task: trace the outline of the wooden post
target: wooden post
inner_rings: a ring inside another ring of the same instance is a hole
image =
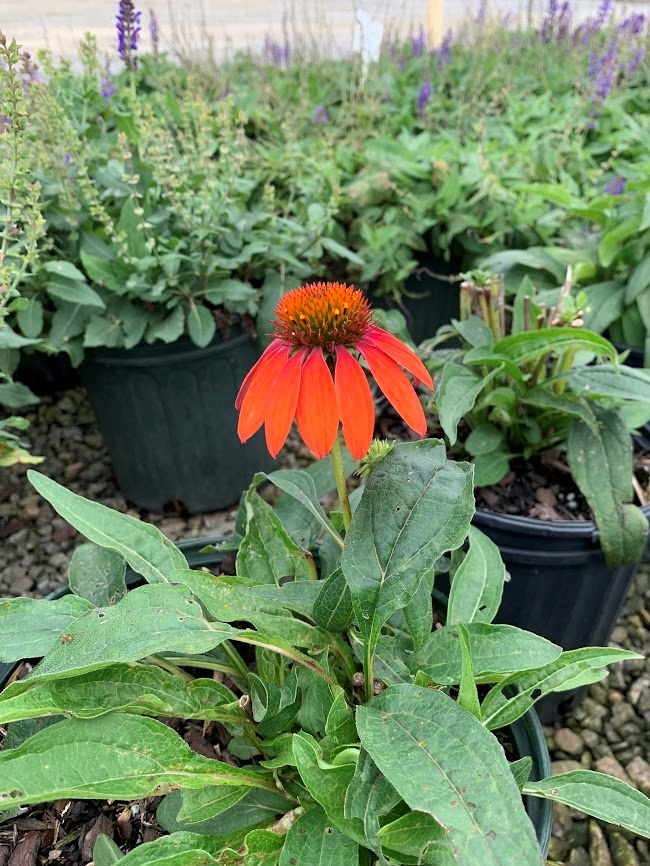
[[[444,33],[444,9],[443,4],[444,0],[427,0],[426,11],[426,27],[427,43],[429,48],[437,48],[442,44]]]

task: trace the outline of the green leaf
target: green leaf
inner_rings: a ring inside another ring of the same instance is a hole
[[[297,580],[310,579],[309,567],[304,553],[289,536],[271,507],[257,494],[255,480],[245,495],[244,504],[246,519],[246,533],[239,547],[237,555],[237,574],[255,583],[279,584],[281,578],[292,577]]]
[[[520,398],[523,404],[537,407],[558,412],[564,415],[578,418],[591,428],[596,429],[598,422],[593,410],[591,401],[579,395],[582,389],[576,382],[575,375],[588,368],[580,368],[561,377],[566,378],[578,394],[566,393],[560,396],[556,394],[551,390],[558,380],[551,380],[548,385],[537,386],[533,388]]]
[[[31,339],[20,335],[14,332],[10,326],[5,323],[0,329],[0,349],[19,349],[27,346],[34,345],[42,341],[38,339]]]
[[[119,866],[211,866],[218,863],[216,856],[229,840],[195,833],[177,832],[170,836],[163,836],[152,842],[146,843],[137,847],[125,855]],[[242,834],[238,834],[237,843],[241,838]]]
[[[154,665],[139,665],[123,663],[106,666],[94,671],[73,676],[55,673],[35,681],[31,677],[9,684],[0,695],[0,724],[6,724],[23,719],[69,715],[78,718],[92,719],[111,712],[122,712],[137,715],[165,716],[227,722],[231,724],[246,724],[247,718],[239,707],[235,697],[226,687],[212,680],[203,678],[185,682],[176,674],[169,673]]]
[[[75,550],[69,564],[69,583],[71,591],[76,595],[84,598],[96,607],[100,607],[113,605],[126,594],[125,574],[126,570],[126,563],[122,555],[108,549],[100,547],[92,543],[79,545]]]
[[[441,379],[434,398],[442,427],[451,445],[455,444],[457,437],[457,425],[461,418],[471,411],[479,395],[485,386],[487,377],[483,377],[468,368],[454,362],[447,362],[443,368]]]
[[[482,319],[477,316],[471,316],[465,320],[460,320],[452,319],[452,324],[466,343],[473,347],[485,347],[491,349],[494,343],[494,336],[490,328]]]
[[[53,675],[74,675],[119,662],[131,662],[159,652],[203,653],[217,646],[225,640],[237,634],[237,630],[224,623],[211,624],[203,617],[201,608],[193,598],[189,590],[179,585],[146,585],[131,591],[114,606],[92,610],[69,624],[66,634],[60,636],[42,661],[30,676],[28,682],[35,682]]]
[[[530,756],[526,756],[510,763],[510,767],[520,792],[529,779],[533,764],[532,758]]]
[[[351,592],[353,606],[369,651],[373,652],[381,628],[393,612],[406,605],[419,587],[421,579],[430,574],[436,561],[446,552],[460,546],[466,537],[474,510],[471,471],[469,465],[447,460],[444,444],[439,440],[423,440],[418,442],[398,444],[371,473],[347,534],[341,564]]]
[[[301,505],[313,521],[332,536],[342,546],[342,540],[331,524],[318,500],[319,494],[314,480],[308,472],[299,470],[278,470],[269,474],[258,473],[252,483],[257,486],[264,478],[268,480]],[[331,480],[327,489],[319,495],[323,495],[331,490]],[[319,464],[326,464],[323,459]]]
[[[12,663],[23,659],[44,656],[64,631],[77,619],[92,609],[93,605],[83,599],[70,595],[56,600],[38,600],[26,597],[4,600],[0,600],[0,632],[2,636],[0,643],[0,662]]]
[[[336,744],[343,745],[355,743],[357,738],[353,712],[346,699],[345,693],[341,690],[334,699],[328,713],[326,722],[325,731],[326,735]]]
[[[145,215],[136,213],[137,207],[135,199],[130,196],[123,204],[119,220],[116,227],[118,233],[122,233],[126,241],[129,254],[135,258],[144,259],[148,254],[146,239],[143,228],[143,224],[145,221]]]
[[[60,350],[64,350],[71,339],[82,334],[91,315],[92,310],[80,304],[63,303],[59,304],[52,318],[49,336],[53,345]]]
[[[10,408],[20,408],[31,405],[35,405],[40,402],[39,398],[25,385],[19,382],[0,383],[0,404]]]
[[[318,749],[306,736],[295,734],[293,738],[293,749],[295,761],[302,780],[310,795],[324,810],[328,817],[341,832],[365,846],[365,834],[362,822],[358,818],[350,819],[345,816],[344,807],[346,793],[354,775],[355,764],[332,765],[323,761]]]
[[[458,626],[462,657],[462,661],[461,676],[457,701],[460,706],[469,712],[480,721],[481,719],[481,709],[473,673],[472,659],[468,632],[466,626],[461,623]]]
[[[447,615],[447,625],[477,622],[491,623],[496,615],[500,605],[506,576],[506,570],[498,548],[491,540],[479,530],[472,526],[469,531],[469,549],[454,574],[451,584]]]
[[[630,304],[640,296],[644,291],[650,287],[650,252],[648,252],[632,272],[628,280],[625,290],[625,303]],[[29,334],[25,331],[26,336],[36,336],[33,334]]]
[[[71,262],[60,260],[62,261],[51,261],[47,262],[43,265],[43,269],[50,274],[75,282],[86,283],[85,275]]]
[[[606,774],[588,770],[577,770],[562,774],[537,782],[528,782],[523,789],[525,794],[548,799],[568,805],[608,823],[618,825],[642,837],[650,838],[650,799],[636,789],[616,778]]]
[[[392,851],[415,858],[417,863],[430,864],[437,866],[455,866],[456,861],[447,845],[447,833],[431,816],[423,812],[409,812],[396,820],[383,826],[379,831],[378,840],[385,850]]]
[[[363,266],[365,263],[363,259],[351,250],[331,238],[325,237],[320,238],[323,248],[337,257],[345,259],[359,266]]]
[[[185,319],[181,305],[175,307],[171,314],[161,319],[152,319],[147,328],[145,338],[148,343],[152,343],[158,340],[168,343],[176,342],[182,335],[185,328]]]
[[[104,833],[98,834],[93,850],[93,860],[94,866],[112,866],[125,857],[120,849],[112,839]]]
[[[601,648],[597,647],[565,651],[547,664],[536,665],[534,669],[512,673],[492,688],[482,703],[483,722],[489,729],[493,730],[513,723],[532,707],[535,701],[552,692],[575,688],[579,676],[601,670],[608,664],[634,658],[641,658],[637,654],[614,648]],[[517,693],[511,698],[506,697],[504,690],[507,686],[517,684]],[[592,677],[589,681],[594,681],[598,678]]]
[[[552,662],[560,656],[561,648],[542,637],[509,625],[497,625],[480,622],[467,624],[474,674],[477,681],[492,681],[489,676],[501,677],[515,671],[526,671]],[[413,671],[422,670],[437,683],[444,685],[460,684],[462,673],[462,656],[459,631],[457,625],[447,625],[433,632],[424,647],[408,659],[408,666]]]
[[[118,260],[99,257],[81,249],[80,254],[81,261],[90,281],[101,287],[105,287],[115,293],[122,295],[128,290],[127,282],[132,270],[126,264]]]
[[[83,344],[85,348],[103,347],[114,348],[124,346],[124,341],[122,323],[112,315],[107,316],[99,315],[92,315],[85,330]]]
[[[82,275],[82,282],[61,277],[52,278],[48,281],[46,289],[49,295],[60,300],[73,304],[100,309],[105,309],[104,301],[96,291],[86,284]]]
[[[599,531],[601,544],[607,562],[610,566],[636,562],[643,548],[648,529],[648,522],[642,511],[635,506],[625,503],[633,498],[632,479],[633,446],[624,418],[619,412],[594,405],[594,411],[598,420],[598,427],[596,431],[575,420],[570,424],[567,442],[567,461],[573,477],[592,510]]]
[[[192,751],[182,738],[163,723],[143,717],[114,714],[91,720],[65,720],[40,731],[17,748],[0,752],[0,812],[17,805],[38,803],[66,798],[134,800],[180,788],[202,788],[208,785],[227,784],[237,786],[245,785],[273,789],[275,783],[254,770],[236,768],[217,760],[207,759]]]
[[[585,310],[584,322],[587,329],[598,333],[602,333],[615,321],[619,318],[623,309],[625,288],[620,279],[615,279],[589,285],[584,288],[588,300]]]
[[[600,264],[603,268],[609,267],[618,256],[627,240],[638,233],[640,224],[638,216],[635,216],[618,223],[614,228],[603,234],[598,247],[598,256]]]
[[[401,797],[383,775],[365,750],[361,750],[352,781],[347,791],[344,808],[346,817],[351,819],[359,818],[363,823],[368,847],[380,854],[380,845],[378,838],[380,827],[380,818],[390,813],[401,801]]]
[[[149,583],[167,582],[173,569],[188,567],[185,557],[156,527],[81,497],[36,471],[30,470],[27,474],[33,486],[67,522],[94,543],[122,555],[134,571],[143,576]]]
[[[573,389],[578,392],[582,391],[592,395],[611,397],[620,400],[630,400],[650,404],[650,371],[629,367],[623,364],[617,368],[611,365],[600,364],[593,366],[578,368],[569,372],[566,376]],[[597,423],[592,423],[591,427],[597,427]]]
[[[331,825],[324,810],[317,807],[301,817],[290,827],[278,862],[279,866],[358,866],[358,844]]]
[[[525,866],[542,866],[542,860],[532,825],[525,812],[519,792],[500,744],[481,724],[449,697],[440,692],[411,685],[392,686],[371,703],[357,707],[357,726],[362,744],[384,775],[411,809],[429,814],[447,830],[450,848],[459,866]]]
[[[25,337],[32,338],[38,338],[41,334],[43,326],[43,306],[40,300],[36,298],[30,298],[27,308],[17,311],[16,318],[19,326]]]
[[[473,429],[463,444],[465,449],[470,455],[475,456],[486,454],[494,451],[503,442],[503,433],[494,425],[485,421]]]
[[[537,360],[552,352],[558,354],[569,351],[589,351],[601,356],[615,357],[616,351],[609,341],[598,335],[582,329],[564,328],[546,328],[507,336],[496,343],[493,352],[502,354],[515,363],[520,365]]]
[[[340,567],[328,578],[320,584],[320,591],[314,603],[313,612],[314,621],[323,629],[334,632],[345,631],[351,624],[354,618],[354,614],[350,592],[348,585]]]
[[[201,305],[193,304],[187,309],[187,327],[190,338],[198,347],[206,347],[212,340],[216,331],[216,323],[213,314],[207,307]]]
[[[169,832],[188,829],[214,836],[223,836],[275,821],[278,815],[286,812],[290,805],[285,797],[276,792],[264,789],[250,788],[247,794],[232,807],[210,819],[189,825],[186,821],[178,821],[178,814],[189,791],[179,791],[168,794],[158,808],[156,815],[158,822]]]
[[[249,792],[250,788],[244,786],[238,787],[230,785],[217,785],[184,792],[181,807],[177,814],[176,819],[191,824],[208,820],[222,813],[242,800],[245,795]]]
[[[497,484],[506,475],[509,470],[509,465],[510,455],[506,452],[497,449],[493,452],[475,457],[471,462],[474,469],[474,485],[478,488]]]
[[[432,630],[433,616],[432,593],[433,583],[432,576],[423,576],[411,598],[402,610],[404,619],[411,641],[411,649],[415,651],[423,646]]]

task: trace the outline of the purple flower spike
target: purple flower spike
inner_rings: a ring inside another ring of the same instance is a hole
[[[423,29],[421,27],[417,35],[411,39],[411,50],[414,57],[420,56],[426,51],[426,37]]]
[[[120,0],[116,18],[117,46],[119,55],[129,69],[135,69],[137,64],[136,54],[140,32],[141,12],[136,10],[132,0]]]
[[[116,94],[116,89],[112,79],[108,78],[103,78],[100,83],[100,92],[102,97],[106,100],[108,100]]]
[[[314,125],[327,125],[329,122],[329,115],[326,108],[323,104],[319,104],[315,109],[312,116],[311,120]]]
[[[610,180],[605,189],[605,194],[618,196],[622,194],[625,190],[626,180],[622,177],[618,176]]]
[[[425,79],[420,88],[417,96],[416,103],[418,112],[422,113],[431,99],[432,93],[432,86],[429,79]]]

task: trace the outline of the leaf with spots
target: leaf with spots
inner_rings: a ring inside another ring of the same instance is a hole
[[[411,809],[429,814],[447,831],[448,846],[458,866],[539,866],[543,863],[533,827],[524,809],[519,790],[500,744],[475,718],[442,692],[409,685],[398,685],[389,688],[369,705],[357,707],[357,726],[362,744],[385,777]]]
[[[328,819],[326,814],[322,808],[316,808],[301,817],[289,829],[279,861],[279,866],[358,866],[358,844],[338,830]]]

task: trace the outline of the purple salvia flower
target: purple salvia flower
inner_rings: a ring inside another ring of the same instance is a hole
[[[557,42],[563,42],[568,37],[571,27],[571,9],[569,0],[564,0],[559,13],[557,31]]]
[[[612,0],[602,0],[597,13],[595,21],[595,30],[600,31],[610,15],[612,7]]]
[[[271,38],[267,35],[264,42],[263,53],[267,62],[274,66],[280,66],[287,65],[289,60],[290,52],[288,44],[282,45]]]
[[[453,35],[451,30],[448,30],[439,47],[439,48],[433,50],[433,53],[436,54],[440,65],[443,66],[447,65],[451,59],[451,51],[453,39]]]
[[[640,64],[645,54],[645,47],[641,46],[637,51],[628,65],[627,72],[628,75],[632,75],[636,70]]]
[[[326,108],[323,104],[319,104],[315,109],[312,116],[311,120],[314,125],[327,125],[329,122],[329,115]]]
[[[610,180],[604,190],[605,194],[617,196],[622,194],[625,189],[626,181],[624,177],[617,176]]]
[[[482,25],[485,20],[487,9],[487,0],[480,0],[479,9],[478,7],[476,18],[475,20],[477,24]]]
[[[411,48],[412,56],[415,57],[421,56],[426,50],[426,37],[423,29],[421,26],[418,33],[415,37],[411,37]]]
[[[116,94],[116,89],[113,81],[110,77],[106,77],[100,81],[100,92],[102,97],[106,100],[108,100]]]
[[[549,3],[547,13],[542,25],[541,34],[542,40],[545,42],[549,42],[552,40],[555,29],[555,21],[558,10],[558,0],[549,0]]]
[[[140,29],[141,12],[136,10],[133,0],[119,0],[119,6],[116,18],[117,46],[119,55],[129,69],[135,69],[137,62],[136,54],[141,27]]]
[[[423,82],[419,90],[416,101],[417,109],[419,113],[423,112],[430,100],[432,95],[432,86],[430,81],[427,77]]]
[[[64,156],[64,166],[68,167],[70,165],[71,161],[71,154],[66,152]]]

